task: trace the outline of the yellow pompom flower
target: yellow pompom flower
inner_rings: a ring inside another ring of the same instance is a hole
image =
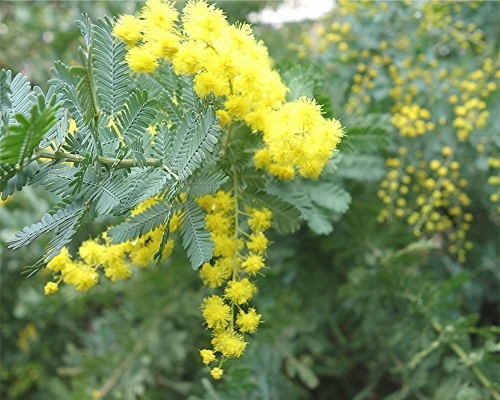
[[[246,243],[248,250],[261,254],[264,253],[268,246],[268,240],[265,235],[260,232],[256,232],[258,233],[252,233],[250,236],[249,241]]]
[[[134,46],[142,37],[142,31],[144,27],[142,20],[131,15],[121,15],[119,22],[113,29],[113,35],[126,43],[130,47]]]
[[[85,263],[92,266],[99,264],[102,256],[103,251],[105,251],[105,246],[99,244],[94,240],[88,240],[83,242],[78,251],[80,256]]]
[[[212,377],[217,380],[221,379],[221,378],[223,375],[224,370],[220,368],[216,367],[210,371]]]
[[[53,295],[57,293],[58,291],[58,284],[53,282],[48,282],[45,286],[44,291],[45,295]]]
[[[242,264],[242,266],[245,270],[246,273],[250,275],[255,275],[265,266],[263,257],[257,254],[250,254],[245,260]]]
[[[47,268],[53,271],[54,272],[64,272],[72,262],[71,256],[70,255],[66,247],[63,247],[60,252],[59,254],[52,258],[52,260],[47,264]]]
[[[208,327],[211,328],[224,329],[228,324],[231,319],[230,309],[229,305],[225,304],[221,296],[213,295],[209,297],[204,299],[201,306],[202,313]]]
[[[220,332],[215,332],[211,342],[215,350],[221,353],[224,357],[231,358],[236,358],[240,357],[243,353],[245,349],[247,344],[244,340],[243,335],[234,331],[218,331]]]
[[[254,308],[250,308],[246,313],[242,310],[240,310],[237,317],[236,322],[241,332],[255,333],[260,322],[261,315],[256,313],[256,311]]]
[[[254,156],[254,163],[257,169],[258,168],[267,168],[271,165],[272,161],[269,151],[267,148],[263,148],[256,151],[256,152]]]
[[[120,257],[108,257],[106,262],[104,265],[104,273],[107,278],[114,282],[117,280],[122,280],[130,277],[132,272],[130,266]]]
[[[289,180],[294,178],[295,176],[295,172],[293,166],[289,164],[290,165],[284,165],[276,164],[272,163],[268,168],[269,173],[274,176],[281,180]]]
[[[207,214],[205,218],[206,228],[210,230],[214,234],[223,234],[229,230],[232,224],[231,220],[221,212],[216,212],[218,213]]]
[[[130,49],[126,56],[126,60],[128,64],[132,71],[142,73],[151,73],[155,71],[159,64],[157,58],[152,50],[151,46],[138,46]]]
[[[205,365],[207,365],[212,362],[217,360],[212,350],[210,350],[204,349],[199,351]]]
[[[93,268],[80,262],[73,262],[63,273],[63,281],[68,284],[74,286],[76,290],[81,291],[86,291],[92,287],[97,284],[99,275]]]
[[[239,305],[247,303],[251,299],[253,295],[257,290],[254,284],[250,282],[248,278],[244,278],[239,281],[233,280],[228,283],[225,289],[224,297],[234,304],[239,304]]]
[[[230,122],[230,118],[226,111],[222,110],[217,110],[216,112],[216,116],[219,117],[219,126],[223,127],[224,126],[228,123]]]
[[[194,77],[194,88],[196,92],[199,96],[203,96],[212,92],[216,96],[227,96],[230,91],[228,84],[223,80],[222,80],[214,74],[209,72],[202,72]]]
[[[253,232],[262,232],[266,230],[271,227],[272,212],[266,208],[260,209],[250,209],[249,213],[250,217],[248,220],[248,224],[250,228]]]
[[[249,104],[246,98],[242,96],[238,95],[235,95],[228,97],[224,104],[226,110],[227,110],[228,114],[233,116],[236,118],[243,118],[244,115],[249,112]]]
[[[191,75],[199,71],[203,65],[203,61],[213,50],[208,49],[206,44],[202,41],[198,40],[189,41],[183,42],[179,49],[173,58],[172,63],[175,73],[179,75]]]
[[[217,266],[212,266],[208,263],[204,263],[200,270],[200,276],[202,280],[204,285],[208,286],[211,288],[215,288],[220,287],[227,278],[227,274]]]
[[[175,29],[175,23],[178,18],[178,12],[173,2],[169,1],[155,0],[147,0],[145,5],[141,11],[141,16],[144,20],[144,24],[147,30],[156,32],[161,31],[167,31]]]
[[[200,0],[202,1],[189,1],[183,10],[182,20],[184,29],[191,39],[209,40],[213,37],[218,37],[223,33],[224,29],[228,27],[228,23],[222,11],[213,5],[209,5],[206,1]]]

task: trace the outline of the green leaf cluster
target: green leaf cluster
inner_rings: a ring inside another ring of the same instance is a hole
[[[200,208],[191,199],[187,204],[179,200],[179,195],[186,192],[197,196],[215,191],[227,180],[222,173],[198,173],[204,165],[211,165],[216,157],[220,132],[212,99],[199,99],[194,93],[191,79],[174,77],[169,66],[165,65],[153,80],[169,75],[172,84],[165,85],[171,118],[157,119],[161,105],[144,89],[136,88],[124,58],[126,51],[124,44],[112,36],[113,21],[106,17],[94,25],[86,14],[78,24],[85,42],[79,50],[81,66],[69,66],[56,61],[48,95],[44,96],[39,88],[31,88],[25,77],[18,75],[12,80],[10,72],[2,71],[0,78],[2,119],[0,145],[2,195],[4,199],[25,184],[41,186],[62,197],[62,201],[38,223],[28,227],[9,241],[11,248],[18,248],[30,243],[42,234],[52,231],[56,233],[49,247],[32,271],[36,271],[60,251],[80,227],[101,216],[125,217],[124,221],[111,229],[108,235],[115,244],[134,239],[162,225],[167,225],[174,212],[185,212],[182,233],[187,250],[195,268],[212,257],[213,245],[205,228]],[[155,196],[158,203],[131,217],[130,212],[141,203]],[[70,119],[75,127],[68,132]],[[175,102],[176,95],[182,100]]]

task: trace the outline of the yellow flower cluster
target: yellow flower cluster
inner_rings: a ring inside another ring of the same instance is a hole
[[[422,13],[427,17],[422,19],[418,29],[418,35],[428,35],[435,32],[439,28],[440,36],[440,44],[445,45],[450,45],[450,42],[456,43],[460,49],[466,50],[473,48],[480,48],[484,46],[483,37],[483,31],[473,23],[466,24],[458,18],[458,14],[463,10],[463,6],[452,2],[446,7],[436,7],[437,2],[429,2],[428,4],[424,4],[422,8]],[[474,10],[478,5],[479,1],[470,1],[467,5],[470,9]]]
[[[205,366],[217,360],[217,353],[221,357],[217,367],[211,368],[211,375],[216,379],[220,379],[223,373],[222,366],[224,361],[229,358],[239,358],[243,353],[247,345],[243,333],[255,333],[262,317],[254,308],[247,305],[257,290],[252,278],[265,267],[264,255],[269,242],[264,233],[271,225],[272,212],[265,208],[259,209],[247,208],[245,212],[240,211],[234,196],[227,192],[220,191],[213,195],[207,195],[199,198],[198,203],[205,211],[206,228],[210,231],[211,237],[215,245],[213,262],[202,264],[200,276],[204,284],[212,289],[224,287],[223,293],[209,296],[202,301],[201,309],[207,327],[212,330],[212,350],[204,349],[199,351]],[[240,216],[246,216],[246,225],[240,220]],[[242,226],[247,226],[249,231],[244,230]]]
[[[32,323],[28,323],[24,328],[19,331],[18,336],[16,343],[19,348],[24,352],[27,352],[30,348],[31,344],[38,338],[38,332],[35,325]]]
[[[422,135],[434,129],[434,123],[427,120],[430,118],[430,112],[416,104],[412,104],[408,106],[404,104],[399,111],[394,113],[391,119],[392,124],[399,130],[401,136],[406,137],[413,138],[417,136]]]
[[[483,68],[470,72],[466,74],[460,69],[453,71],[449,79],[449,85],[453,94],[449,94],[448,101],[453,107],[454,118],[451,125],[456,129],[456,135],[460,141],[466,141],[472,132],[479,130],[484,129],[489,119],[490,114],[486,107],[486,103],[484,99],[488,98],[492,92],[498,91],[498,85],[492,78],[500,78],[500,69],[495,70],[491,58],[486,58],[483,63]]]
[[[47,268],[54,274],[54,282],[47,282],[44,291],[46,295],[55,295],[58,291],[58,285],[62,282],[74,286],[75,290],[86,291],[98,283],[99,277],[99,269],[103,270],[104,275],[112,281],[122,280],[131,276],[133,266],[146,267],[153,258],[160,245],[165,226],[161,226],[137,239],[119,244],[112,244],[104,232],[102,240],[92,239],[83,242],[78,249],[78,259],[74,259],[69,253],[66,247],[47,264]],[[163,253],[163,258],[167,258],[172,253],[174,244],[173,240],[169,239],[166,244]],[[158,200],[151,199],[144,202],[136,208],[132,214],[137,214]],[[176,231],[179,223],[179,216],[174,216],[170,222],[170,232]]]
[[[435,236],[439,235],[443,241],[448,240],[449,244],[448,249],[450,253],[456,254],[460,262],[465,261],[466,250],[472,249],[472,243],[464,239],[470,227],[470,223],[474,216],[463,209],[471,204],[470,198],[461,190],[467,185],[467,181],[460,177],[460,163],[453,160],[454,150],[446,145],[441,151],[441,157],[435,158],[429,162],[422,160],[422,151],[416,151],[414,156],[419,161],[415,163],[418,167],[402,162],[400,158],[390,158],[386,160],[386,165],[390,168],[381,184],[381,188],[376,195],[381,199],[385,206],[381,211],[378,217],[380,223],[390,220],[393,215],[399,218],[404,218],[413,228],[415,235]],[[407,148],[401,147],[399,152],[403,159],[407,159]]]
[[[500,158],[496,157],[497,158],[491,157],[487,161],[489,167],[495,170],[495,175],[490,176],[487,181],[492,187],[498,186],[495,192],[491,193],[490,198],[491,203],[498,203],[500,200]],[[500,206],[497,211],[500,215]]]
[[[464,191],[467,183],[460,175],[460,164],[453,159],[458,147],[458,154],[470,154],[470,143],[480,152],[492,152],[497,147],[491,137],[492,125],[488,105],[497,90],[500,76],[500,60],[482,56],[488,45],[480,27],[462,22],[461,18],[481,6],[480,2],[455,3],[438,1],[397,3],[339,0],[334,19],[341,18],[314,28],[314,32],[303,36],[302,44],[293,46],[303,58],[312,52],[327,53],[328,64],[348,64],[352,71],[352,79],[347,97],[346,112],[357,115],[389,109],[391,116],[390,122],[400,134],[395,139],[401,147],[398,153],[387,159],[388,174],[382,182],[378,195],[385,205],[378,218],[381,223],[394,217],[404,218],[416,234],[444,238],[448,243],[450,252],[455,253],[462,262],[465,258],[465,251],[473,245],[464,239],[473,215],[464,211],[470,200]],[[381,20],[393,18],[396,12],[407,12],[411,18],[393,22],[391,32],[382,31],[380,37],[367,39],[361,28],[365,21],[378,16]],[[440,64],[450,52],[453,56],[469,54],[481,61],[472,63]],[[414,44],[432,39],[434,52],[425,52]],[[443,148],[442,156],[431,159],[438,142]],[[425,149],[426,154],[417,150],[418,157],[407,154],[410,149]],[[490,176],[488,183],[495,186],[499,180],[496,176]],[[500,200],[500,192],[490,194],[493,201]]]
[[[256,167],[268,169],[270,173],[281,179],[290,179],[294,177],[294,169],[296,168],[301,176],[307,178],[318,178],[324,166],[332,155],[343,134],[339,120],[322,118],[321,107],[313,100],[302,97],[295,101],[286,103],[279,109],[269,114],[263,137],[267,147],[256,152],[254,160]]]
[[[343,134],[339,121],[322,118],[320,107],[313,100],[302,98],[292,102],[285,102],[286,87],[281,81],[279,74],[273,68],[266,47],[254,37],[251,29],[247,24],[230,25],[222,11],[204,1],[188,1],[180,17],[182,30],[177,22],[178,15],[172,2],[156,0],[148,0],[138,17],[122,16],[121,21],[114,29],[114,34],[129,45],[127,61],[133,71],[148,73],[153,72],[158,66],[161,58],[171,62],[176,74],[194,75],[194,88],[199,97],[211,93],[220,98],[225,109],[217,111],[223,125],[230,121],[242,120],[254,131],[263,132],[265,149],[256,156],[256,164],[281,179],[293,179],[295,167],[301,176],[317,178]],[[284,120],[287,128],[282,129]]]

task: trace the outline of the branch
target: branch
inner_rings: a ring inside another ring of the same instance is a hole
[[[56,160],[60,160],[64,159],[71,162],[84,162],[84,157],[78,154],[72,154],[59,151],[55,151],[44,149],[38,149],[31,161],[41,158],[46,158]],[[100,156],[98,156],[99,161],[105,164],[115,165],[117,169],[137,167],[145,165],[140,165],[132,159],[124,159],[118,163],[116,163],[116,159]],[[162,160],[153,158],[146,158],[145,166],[150,166],[162,168],[177,180],[179,180],[177,175],[162,163]]]

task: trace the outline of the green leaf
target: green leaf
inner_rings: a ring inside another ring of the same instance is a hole
[[[92,73],[89,69],[89,66],[83,71],[85,72],[79,79],[76,87],[76,91],[78,99],[80,104],[83,117],[83,121],[88,125],[98,114],[97,106],[95,96]]]
[[[9,195],[13,193],[14,192],[6,191],[7,183],[15,176],[18,171],[15,164],[2,164],[4,163],[0,164],[0,192],[2,192],[2,200],[5,200]]]
[[[79,76],[76,88],[78,97],[84,117],[84,121],[87,125],[99,114],[97,102],[95,81],[94,74],[93,58],[94,52],[94,27],[88,15],[82,13],[83,21],[77,20],[75,24],[79,27],[84,38],[85,48],[79,48],[79,54],[82,64],[82,68],[74,68],[73,72]],[[95,142],[96,148],[98,147],[97,138],[92,134],[92,138]],[[96,132],[92,131],[93,134]]]
[[[153,257],[154,261],[154,267],[158,266],[163,256],[163,252],[164,250],[170,235],[170,225],[169,223],[171,215],[175,213],[175,210],[173,213],[171,207],[170,210],[165,220],[165,226],[160,244],[157,251],[155,253]]]
[[[204,171],[199,174],[194,176],[187,184],[187,193],[194,197],[208,194],[212,194],[216,192],[220,187],[223,184],[228,180],[228,177],[221,173],[215,173],[208,171]]]
[[[89,166],[82,168],[73,175],[78,179],[73,179],[70,185],[74,186],[73,193],[76,198],[89,199],[95,207],[96,215],[104,215],[109,213],[113,210],[116,215],[123,204],[122,199],[126,198],[129,193],[133,188],[126,184],[126,171],[122,170],[118,171],[114,171],[108,175],[104,175],[93,165],[89,163]]]
[[[180,103],[180,89],[179,78],[176,76],[170,63],[162,62],[154,74],[140,74],[136,80],[140,88],[146,89],[150,97],[157,99],[157,104],[158,114],[155,120],[157,123],[166,115],[168,122],[174,125],[179,125],[182,121],[182,113]]]
[[[306,185],[306,191],[309,195],[312,201],[318,205],[332,211],[342,214],[346,212],[349,208],[349,205],[352,199],[351,195],[343,188],[335,184],[328,182],[318,182],[312,183],[308,182]]]
[[[265,175],[263,174],[263,170],[257,169],[254,166],[250,167],[244,168],[237,173],[238,183],[239,187],[243,190],[250,188],[257,189],[261,188],[265,186]]]
[[[94,72],[96,87],[97,97],[100,110],[110,116],[114,116],[122,110],[126,100],[131,80],[129,76],[129,68],[125,61],[126,47],[122,41],[114,38],[112,34],[113,26],[113,22],[107,17],[98,20],[98,25],[94,27]]]
[[[322,235],[328,235],[333,232],[334,228],[330,216],[326,212],[318,208],[314,207],[308,213],[304,215],[308,226],[311,230],[317,234]]]
[[[20,113],[15,114],[15,118],[17,125],[10,126],[7,134],[0,139],[0,164],[17,164],[22,167],[27,159],[38,146],[44,136],[56,123],[56,112],[59,105],[51,104],[41,110],[39,104],[33,106],[28,117]]]
[[[292,101],[304,96],[309,98],[313,98],[314,96],[315,81],[311,75],[311,71],[304,70],[304,68],[300,66],[299,67],[295,67],[283,73],[283,77],[289,90],[286,94],[287,101]]]
[[[92,140],[92,133],[86,121],[85,114],[82,109],[76,87],[77,85],[77,80],[72,72],[75,67],[69,67],[58,60],[52,70],[55,78],[48,82],[55,86],[56,91],[62,93],[62,107],[67,108],[71,116],[75,121],[78,130],[72,135],[75,140],[71,140],[69,135],[64,147],[69,152],[78,152],[76,153],[88,152],[95,154],[97,150],[95,144]]]
[[[172,145],[172,142],[174,137],[174,133],[170,131],[167,125],[164,123],[156,127],[156,132],[154,136],[152,147],[152,156],[160,159],[164,159],[169,152]]]
[[[36,97],[32,90],[29,82],[28,82],[26,77],[19,73],[14,77],[10,83],[10,88],[11,92],[10,97],[11,106],[10,110],[11,120],[10,118],[11,123],[14,123],[14,115],[18,113],[28,117],[33,106],[36,102]]]
[[[268,193],[273,194],[292,204],[300,210],[301,216],[307,223],[310,229],[318,234],[325,235],[330,234],[333,230],[333,226],[332,222],[338,219],[339,214],[345,213],[349,207],[351,197],[349,193],[339,186],[330,182],[318,182],[301,181],[297,182],[285,182],[274,184],[267,188]]]
[[[131,189],[125,182],[126,178],[113,175],[103,183],[98,185],[96,188],[97,189],[93,198],[97,215],[104,215],[108,213],[120,204],[123,204],[122,199],[127,196]]]
[[[172,177],[168,173],[163,170],[151,168],[140,178],[134,178],[133,173],[128,180],[137,179],[141,179],[135,190],[130,193],[135,197],[133,201],[131,199],[127,204],[131,204],[129,209],[133,208],[141,203],[163,191],[167,186],[167,182],[171,181]]]
[[[143,134],[148,128],[150,124],[153,120],[156,112],[153,106],[155,104],[155,100],[151,99],[148,100],[148,93],[137,89],[128,96],[128,97],[123,110],[116,118],[116,124],[121,135],[126,144],[130,146],[134,141],[141,140]]]
[[[310,389],[316,388],[319,384],[319,380],[315,373],[310,367],[293,356],[289,355],[286,359],[286,365],[285,363],[286,372],[289,377],[293,378],[297,375],[302,382]]]
[[[59,227],[65,222],[74,220],[75,218],[80,216],[84,208],[82,204],[72,203],[62,210],[58,210],[54,215],[47,213],[42,217],[41,222],[25,227],[22,232],[17,232],[14,238],[7,241],[10,244],[8,248],[15,249],[25,246],[43,234],[51,231]]]
[[[88,208],[84,203],[80,206],[75,206],[76,208],[72,216],[63,221],[58,227],[55,237],[49,242],[42,256],[29,274],[28,277],[35,273],[44,265],[52,260],[52,258],[59,254],[62,248],[71,241],[73,236],[80,225],[81,220]],[[67,208],[71,207],[70,203]]]
[[[109,236],[114,244],[125,242],[140,237],[161,225],[165,224],[170,214],[171,206],[166,202],[162,201],[153,205],[140,213],[130,217],[124,222],[112,228],[108,232]]]
[[[214,245],[210,238],[210,234],[205,228],[204,212],[193,199],[190,199],[185,206],[183,216],[181,222],[182,226],[181,231],[183,242],[183,246],[186,251],[192,267],[196,272],[203,262],[207,262],[211,260],[213,255]]]
[[[92,47],[93,43],[94,36],[93,35],[93,26],[89,17],[88,14],[82,14],[82,20],[77,20],[75,21],[76,25],[80,28],[81,33],[84,39],[86,49],[88,50]]]
[[[183,180],[190,176],[214,150],[221,131],[216,117],[214,108],[209,106],[205,115],[201,114],[197,115],[191,114],[180,127],[168,156],[167,160],[174,160],[170,163],[176,171],[180,179]]]
[[[394,128],[390,121],[391,114],[387,113],[371,113],[360,116],[353,116],[351,115],[342,117],[342,122],[346,129],[346,134],[337,148],[343,153],[348,154],[366,152],[374,152],[383,149],[387,146],[389,140],[389,136],[394,132]]]
[[[63,162],[63,160],[59,160],[51,164],[45,178],[41,183],[48,190],[63,197],[64,198],[69,196],[73,190],[72,183],[75,178],[75,173],[79,170],[72,165]]]
[[[1,68],[0,73],[0,112],[4,113],[3,112],[11,109],[12,107],[11,99],[10,98],[12,94],[11,85],[10,87],[11,79],[11,70],[7,71]]]
[[[344,155],[338,165],[337,176],[344,178],[365,181],[376,181],[382,179],[386,172],[385,165],[383,158],[375,155],[357,154],[353,154],[351,155]]]
[[[292,204],[275,195],[269,194],[262,192],[254,192],[248,191],[243,193],[246,203],[251,206],[260,208],[264,207],[269,209],[273,215],[272,221],[277,230],[282,233],[292,233],[300,227],[301,214],[299,210]]]
[[[115,157],[115,158],[119,159],[118,155],[120,154],[125,155],[119,150],[121,147],[121,141],[115,129],[107,126],[109,121],[107,118],[100,118],[98,130],[99,134],[99,139],[103,154],[103,156],[107,156],[111,158]]]
[[[184,109],[189,112],[190,110],[194,111],[198,109],[198,98],[194,90],[193,82],[193,78],[190,76],[182,75],[179,79],[182,86],[181,93],[181,103]]]
[[[11,172],[16,174],[9,179],[3,182],[2,175],[2,169],[5,166],[0,166],[0,191],[2,195],[1,197],[4,201],[9,195],[13,194],[15,190],[20,191],[28,182],[40,169],[37,161],[33,161],[17,172],[16,168],[12,167]],[[6,166],[6,172],[8,172],[9,165]]]

